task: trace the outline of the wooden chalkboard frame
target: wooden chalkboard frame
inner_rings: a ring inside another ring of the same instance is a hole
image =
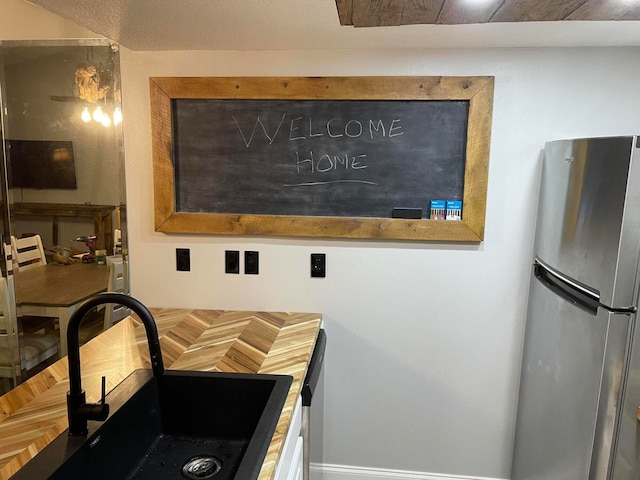
[[[169,233],[232,234],[433,241],[480,242],[484,239],[484,230],[494,86],[494,76],[475,77],[176,77],[150,77],[151,120],[155,213],[155,231]],[[272,99],[305,100],[327,99],[338,100],[469,100],[463,200],[463,221],[441,221],[420,219],[368,218],[208,213],[193,213],[176,211],[176,193],[174,181],[172,114],[172,99]]]

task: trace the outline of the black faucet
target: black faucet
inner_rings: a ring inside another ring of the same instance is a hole
[[[70,317],[67,334],[69,379],[69,391],[67,395],[67,405],[69,429],[69,436],[86,435],[88,431],[87,420],[105,421],[109,413],[109,406],[105,402],[105,382],[103,378],[101,403],[87,404],[86,397],[81,385],[79,338],[79,327],[86,314],[98,305],[114,303],[127,307],[137,314],[145,327],[153,373],[156,377],[164,373],[164,368],[156,324],[149,310],[140,302],[134,298],[120,293],[101,293],[88,299],[80,305]]]

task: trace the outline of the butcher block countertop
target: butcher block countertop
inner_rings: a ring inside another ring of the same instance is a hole
[[[260,473],[259,480],[273,479],[296,401],[299,395],[321,322],[321,314],[308,313],[256,312],[174,309],[151,309],[157,323],[165,369],[256,373],[293,375],[293,382]],[[7,479],[67,428],[66,395],[68,388],[68,363],[65,357],[0,398],[0,480]],[[88,402],[96,402],[100,399],[101,377],[107,376],[107,391],[111,390],[133,371],[140,368],[150,368],[149,355],[144,328],[139,320],[128,317],[81,347],[81,366],[82,380]]]

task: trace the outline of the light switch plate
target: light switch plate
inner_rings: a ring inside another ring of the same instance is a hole
[[[244,273],[247,274],[255,274],[255,275],[259,274],[259,251],[245,251],[244,266]]]
[[[234,274],[240,274],[240,251],[235,251],[225,250],[225,273]]]

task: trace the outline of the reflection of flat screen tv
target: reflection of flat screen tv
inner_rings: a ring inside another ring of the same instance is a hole
[[[9,188],[58,189],[77,189],[72,141],[7,140],[7,146],[9,177]]]

